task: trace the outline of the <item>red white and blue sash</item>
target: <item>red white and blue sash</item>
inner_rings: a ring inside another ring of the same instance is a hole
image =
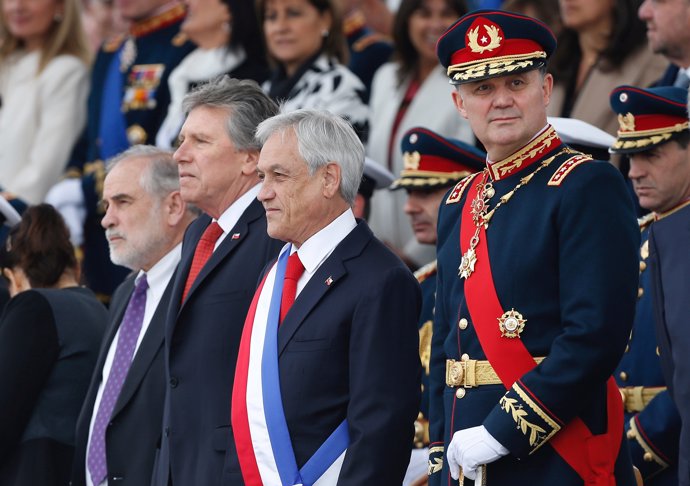
[[[241,469],[246,486],[327,486],[336,485],[349,441],[348,427],[346,419],[340,424],[301,469],[297,466],[282,403],[280,388],[277,341],[281,299],[285,270],[292,246],[288,244],[256,291],[245,322],[239,350],[232,399],[232,426]]]

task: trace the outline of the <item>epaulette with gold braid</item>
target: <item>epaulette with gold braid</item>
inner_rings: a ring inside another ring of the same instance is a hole
[[[637,219],[640,230],[644,230],[650,224],[655,220],[655,213],[651,212]]]
[[[469,184],[477,175],[481,174],[481,172],[477,172],[466,177],[457,183],[451,192],[446,200],[445,204],[450,204],[457,203],[461,198],[465,190]]]
[[[437,270],[437,261],[435,260],[423,266],[414,272],[414,275],[420,284],[429,277],[435,274]]]
[[[102,50],[107,53],[116,52],[120,47],[127,37],[126,34],[121,33],[114,36],[110,38],[105,40],[102,46]]]
[[[355,52],[361,52],[370,46],[380,42],[390,42],[390,38],[378,33],[373,33],[368,35],[364,36],[353,44],[352,49]]]
[[[582,153],[578,153],[571,157],[562,164],[554,173],[546,185],[553,186],[560,186],[565,178],[567,177],[574,168],[583,163],[592,161],[593,160],[591,156]]]

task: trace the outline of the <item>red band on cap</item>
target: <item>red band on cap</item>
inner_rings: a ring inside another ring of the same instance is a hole
[[[688,122],[688,118],[684,117],[658,114],[653,114],[649,115],[634,115],[634,130],[620,130],[621,133],[631,133],[650,130],[657,130],[667,128],[671,128],[677,125]]]
[[[422,171],[443,172],[447,173],[456,172],[463,170],[468,170],[472,172],[477,170],[458,163],[444,157],[421,154],[419,166],[415,171]]]
[[[544,48],[536,42],[528,39],[513,39],[511,40],[505,40],[502,44],[500,48],[491,51],[487,50],[481,53],[473,52],[470,48],[466,47],[455,52],[451,57],[451,65],[456,65],[479,61],[491,58],[509,56],[518,56],[540,51],[544,51]]]

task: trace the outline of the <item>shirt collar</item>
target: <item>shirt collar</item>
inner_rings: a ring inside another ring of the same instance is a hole
[[[150,296],[158,301],[163,293],[173,272],[174,272],[181,257],[181,242],[164,256],[146,272],[140,270],[135,280],[135,285],[138,284],[145,272],[149,288],[147,292],[147,297]]]
[[[227,234],[236,224],[244,212],[259,194],[262,184],[259,183],[250,189],[229,206],[220,216],[217,221],[225,234]]]
[[[319,267],[338,245],[357,225],[354,215],[350,207],[325,227],[305,241],[297,251],[306,271],[311,275]]]

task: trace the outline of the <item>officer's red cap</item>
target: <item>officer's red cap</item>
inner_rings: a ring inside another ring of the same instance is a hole
[[[446,70],[452,84],[461,84],[538,68],[544,65],[556,47],[556,37],[546,24],[533,18],[515,13],[492,10],[476,10],[460,18],[439,38],[436,49],[439,60]]]
[[[612,153],[630,154],[650,150],[656,146],[687,133],[689,125],[687,107],[687,90],[683,88],[666,86],[667,87],[641,88],[627,85],[623,85],[614,89],[610,95],[610,103],[612,108],[618,115],[619,127],[617,139],[608,151]]]
[[[452,185],[467,175],[481,170],[485,167],[486,154],[472,146],[462,141],[446,137],[422,127],[416,127],[407,131],[401,141],[401,150],[403,154],[404,166],[399,178],[391,184],[390,190],[403,188],[410,190],[432,190]]]

